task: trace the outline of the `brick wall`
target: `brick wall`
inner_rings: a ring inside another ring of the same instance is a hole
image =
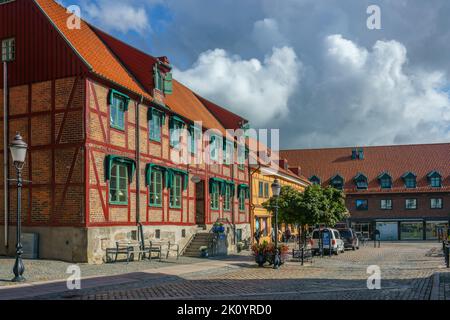
[[[53,80],[10,88],[9,103],[9,120],[8,141],[12,141],[16,132],[20,132],[24,140],[28,143],[29,147],[27,158],[23,171],[23,179],[32,181],[32,184],[26,183],[24,187],[22,199],[22,217],[24,225],[37,226],[59,225],[64,226],[80,226],[84,220],[83,205],[84,194],[83,164],[83,104],[84,98],[83,81],[72,78]],[[17,197],[15,185],[12,183],[10,190],[10,221],[15,222]],[[15,170],[11,164],[9,174],[12,179],[16,177]],[[0,194],[3,199],[3,183],[0,187]],[[3,140],[3,130],[0,130],[0,139]],[[3,104],[3,91],[0,99]],[[3,213],[3,200],[0,206]],[[3,119],[1,119],[0,126],[3,127]],[[3,156],[0,161],[3,167]],[[3,170],[0,175],[3,181]]]
[[[141,164],[137,170],[140,175],[140,213],[141,221],[145,224],[186,224],[190,225],[195,224],[196,207],[195,192],[195,183],[190,180],[194,174],[205,181],[206,199],[206,219],[208,224],[215,222],[217,218],[227,218],[233,220],[231,214],[222,210],[216,211],[209,211],[208,179],[214,175],[231,181],[232,173],[230,167],[219,165],[194,164],[189,166],[178,164],[187,154],[169,147],[169,114],[162,129],[162,142],[154,142],[149,139],[149,129],[147,121],[147,106],[141,105],[139,109],[140,124],[139,129]],[[89,185],[89,222],[94,225],[136,224],[136,176],[129,186],[129,198],[128,205],[118,206],[109,204],[109,188],[108,183],[105,179],[104,160],[109,153],[135,159],[136,138],[135,140],[136,124],[135,116],[137,101],[130,101],[128,110],[125,114],[125,131],[117,130],[110,127],[109,114],[108,95],[110,88],[90,79],[87,84],[88,91],[87,96],[87,146]],[[169,209],[169,192],[165,188],[163,192],[163,208],[153,208],[148,205],[148,190],[145,184],[145,168],[147,163],[154,163],[169,167],[177,168],[190,171],[188,189],[183,191],[182,209]],[[235,222],[240,223],[249,223],[249,201],[245,213],[240,213],[238,209],[238,201],[236,197],[234,202]],[[238,183],[248,183],[248,169],[240,170],[234,165],[234,178]],[[186,145],[187,137],[182,137],[182,146]]]
[[[351,213],[351,217],[356,219],[387,218],[415,218],[440,217],[448,219],[450,216],[450,195],[447,193],[419,193],[397,194],[379,194],[375,195],[355,194],[347,194],[346,201],[347,207]],[[364,199],[368,200],[368,211],[362,211],[356,210],[355,201],[358,199]],[[443,198],[443,209],[431,209],[430,204],[430,198]],[[380,204],[382,199],[392,199],[393,210],[382,210]],[[405,206],[406,199],[417,199],[417,209],[406,209]]]

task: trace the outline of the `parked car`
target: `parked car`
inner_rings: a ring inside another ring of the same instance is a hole
[[[350,228],[346,228],[344,229],[338,229],[339,232],[343,241],[344,241],[344,245],[345,249],[350,249],[354,250],[359,249],[359,239],[356,233]]]
[[[343,241],[338,230],[330,228],[325,228],[321,230],[322,236],[322,241],[324,253],[329,254],[330,244],[330,239],[331,241],[331,245],[332,253],[338,255],[341,251],[341,253],[345,252],[344,242]],[[315,229],[312,234],[311,243],[311,247],[313,255],[320,253],[319,241],[320,239],[320,229]],[[331,239],[330,238],[331,234]]]

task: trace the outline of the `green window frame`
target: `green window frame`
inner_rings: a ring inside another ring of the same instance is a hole
[[[129,181],[128,172],[128,167],[126,164],[115,162],[113,162],[110,170],[109,187],[109,203],[111,204],[128,205],[128,185]]]
[[[225,139],[224,146],[224,163],[225,165],[229,165],[233,164],[234,156],[234,142]]]
[[[149,111],[152,112],[151,118],[149,120],[149,136],[150,140],[158,142],[161,142],[162,122],[162,116],[159,112],[155,112]]]
[[[170,208],[174,208],[178,209],[181,208],[182,202],[182,186],[183,178],[181,174],[177,174],[175,173],[174,172],[173,177],[172,185],[170,189],[170,197],[169,204]]]
[[[218,136],[214,135],[213,134],[210,138],[209,151],[211,160],[218,161],[219,159],[219,147],[220,149],[219,142],[220,140]]]
[[[182,130],[185,125],[184,121],[176,116],[172,116],[170,120],[170,125],[169,123],[170,131],[170,146],[176,149],[180,149],[181,136]]]
[[[227,183],[224,187],[224,202],[223,207],[224,211],[231,211],[232,190],[232,186],[231,185]]]
[[[215,182],[213,182],[211,186],[210,201],[210,208],[213,210],[219,210],[220,189],[220,187],[219,183]]]
[[[269,198],[269,185],[270,184],[266,183],[264,185],[264,196],[265,198]]]
[[[246,169],[245,168],[246,152],[245,146],[240,144],[238,146],[238,168],[242,170]]]
[[[430,178],[430,183],[431,187],[435,188],[439,188],[442,187],[442,182],[441,182],[442,180],[440,176],[434,176]]]
[[[153,207],[162,207],[163,193],[163,170],[153,169],[151,172],[150,182],[149,189],[149,205]]]
[[[200,130],[198,127],[192,126],[191,125],[189,132],[190,134],[188,146],[188,152],[192,154],[197,154],[198,150],[198,142],[200,135]]]
[[[239,192],[239,211],[244,212],[245,212],[245,205],[246,193],[247,191],[243,188],[241,188]]]
[[[111,92],[110,107],[110,127],[120,130],[125,130],[125,111],[127,110],[127,106],[128,102],[125,96],[114,91]]]
[[[155,65],[154,70],[154,82],[155,89],[162,91],[163,91],[164,85],[164,80],[162,74],[159,70],[157,65]]]

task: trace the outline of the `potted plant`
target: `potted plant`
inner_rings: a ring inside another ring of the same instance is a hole
[[[216,233],[223,233],[225,230],[225,228],[223,224],[219,222],[216,222],[213,226],[213,232]]]
[[[259,267],[262,267],[267,260],[267,254],[268,244],[265,240],[262,244],[254,244],[252,247],[252,251],[255,258],[255,262],[257,263]]]
[[[200,252],[200,256],[203,258],[207,258],[209,255],[208,251],[208,247],[206,246],[202,246],[199,248]]]
[[[266,261],[271,265],[273,264],[276,251],[275,250],[275,246],[272,242],[271,244],[268,244],[266,251]],[[289,250],[288,246],[282,244],[278,246],[278,248],[280,256],[280,265],[284,264],[287,258]]]

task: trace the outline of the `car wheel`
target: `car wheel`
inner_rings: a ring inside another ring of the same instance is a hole
[[[359,246],[357,246],[356,249],[359,250]]]
[[[339,250],[338,247],[334,253],[336,256],[339,255]]]

